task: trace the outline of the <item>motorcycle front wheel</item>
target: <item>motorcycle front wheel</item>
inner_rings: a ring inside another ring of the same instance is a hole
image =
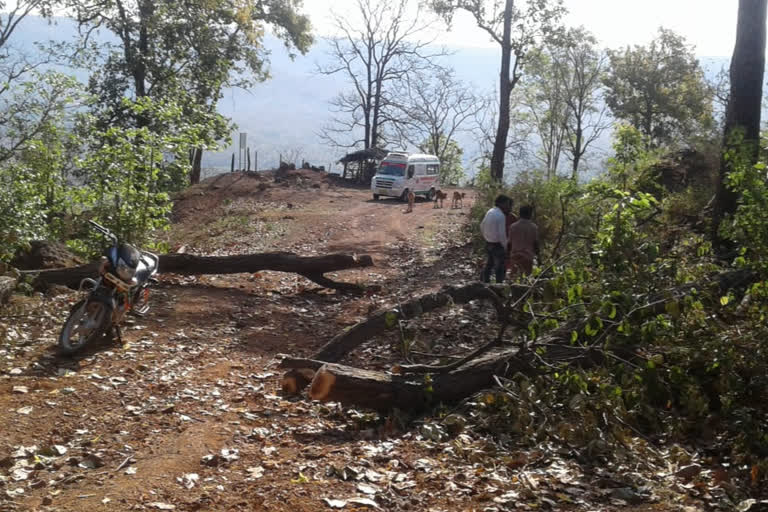
[[[109,308],[104,302],[96,301],[80,300],[73,308],[63,327],[58,340],[59,351],[65,355],[71,355],[82,349],[85,345],[99,337],[104,331],[108,322]]]

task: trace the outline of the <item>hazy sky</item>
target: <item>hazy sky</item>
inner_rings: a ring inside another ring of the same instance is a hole
[[[696,54],[700,56],[731,56],[734,46],[738,0],[563,0],[570,12],[566,21],[568,25],[584,25],[595,34],[605,47],[614,48],[631,44],[645,44],[653,38],[659,26],[669,28],[682,35],[696,47]],[[304,11],[310,16],[318,34],[323,35],[330,33],[331,27],[328,14],[331,9],[341,13],[354,11],[355,0],[304,0]],[[453,30],[439,37],[438,42],[452,46],[493,46],[467,15],[460,15],[455,21]]]

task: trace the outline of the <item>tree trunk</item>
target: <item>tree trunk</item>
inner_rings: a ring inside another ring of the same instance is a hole
[[[542,358],[550,364],[557,364],[561,362],[592,364],[601,358],[600,354],[581,347],[565,345],[549,345],[543,356],[529,352],[519,354],[517,347],[498,348],[484,354],[449,372],[431,375],[428,380],[424,375],[395,374],[361,369],[343,365],[307,360],[302,363],[298,360],[292,360],[297,365],[319,367],[310,384],[309,397],[315,400],[340,402],[344,405],[362,407],[384,412],[394,408],[412,411],[418,411],[443,403],[453,403],[495,384],[494,376],[511,376],[517,373],[532,375],[539,373],[539,362]]]
[[[199,147],[191,149],[192,157],[191,162],[190,181],[190,185],[194,185],[200,183],[201,173],[201,163],[203,152],[203,148]]]
[[[473,283],[462,287],[447,286],[439,292],[422,296],[402,304],[396,309],[378,311],[370,317],[337,335],[312,356],[311,360],[324,362],[338,362],[350,352],[375,336],[397,327],[399,320],[410,319],[453,304],[465,304],[472,300],[479,299],[488,300],[500,315],[504,308],[501,292],[481,283]],[[296,369],[315,371],[319,365],[303,367],[295,365],[294,359],[283,359],[280,368],[292,369],[284,375],[284,391],[292,393],[299,393],[311,380],[306,371],[297,372]],[[516,298],[527,292],[530,288],[520,285],[512,285],[511,290],[512,296]]]
[[[491,159],[490,170],[491,177],[494,181],[502,183],[504,174],[504,164],[510,121],[510,98],[512,87],[512,78],[510,74],[512,49],[511,44],[511,28],[514,0],[506,0],[502,46],[502,55],[499,92],[500,96],[498,125]]]
[[[762,93],[765,64],[766,26],[766,9],[768,0],[740,0],[738,10],[737,37],[730,67],[731,90],[727,106],[724,134],[724,151],[731,149],[748,151],[752,164],[757,161],[759,150]],[[727,176],[731,170],[731,161],[722,158],[713,216],[713,239],[722,242],[718,230],[723,217],[736,211],[739,195],[738,191],[730,190],[726,185]],[[737,148],[733,146],[732,136],[739,131],[743,132],[743,143]]]
[[[361,291],[361,287],[354,284],[333,281],[324,277],[323,274],[351,268],[367,267],[373,265],[372,259],[369,255],[355,256],[339,254],[311,257],[302,257],[292,253],[280,252],[217,257],[207,256],[197,256],[189,254],[166,254],[160,256],[158,273],[174,273],[184,275],[250,273],[267,270],[297,273],[316,283],[328,288],[352,291]],[[24,272],[28,274],[37,274],[36,281],[41,284],[61,284],[76,288],[84,277],[93,277],[97,271],[98,263],[93,263],[71,268]]]

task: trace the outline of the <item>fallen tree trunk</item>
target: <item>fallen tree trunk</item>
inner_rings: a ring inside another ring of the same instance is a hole
[[[439,292],[425,295],[402,304],[396,308],[379,311],[367,319],[338,334],[309,359],[284,358],[280,365],[281,368],[290,369],[283,377],[283,392],[290,394],[296,394],[310,384],[312,372],[318,369],[318,365],[304,367],[300,366],[300,361],[338,362],[347,354],[369,339],[390,329],[396,328],[399,321],[411,319],[452,304],[464,304],[476,299],[484,299],[490,302],[499,315],[503,314],[504,300],[500,291],[501,287],[494,287],[478,283],[473,283],[462,287],[446,286]],[[512,297],[516,298],[529,291],[529,287],[512,285],[511,289]]]
[[[246,273],[268,270],[297,273],[326,288],[361,291],[358,285],[333,281],[325,277],[325,273],[348,269],[373,266],[373,259],[367,255],[358,256],[354,255],[338,254],[310,257],[304,257],[285,252],[255,254],[228,256],[199,256],[188,254],[168,254],[160,255],[158,273],[173,273],[186,275]],[[98,263],[93,263],[70,268],[23,272],[27,274],[36,274],[36,284],[59,284],[76,288],[83,278],[93,276],[97,271]]]
[[[394,408],[416,411],[431,407],[439,403],[450,403],[458,401],[479,391],[494,385],[494,376],[512,376],[519,372],[528,375],[534,375],[541,372],[540,368],[542,357],[549,365],[564,362],[593,365],[596,353],[588,349],[566,345],[550,345],[544,357],[530,351],[519,353],[517,347],[504,347],[488,352],[449,372],[429,376],[409,374],[402,375],[361,369],[343,365],[312,360],[291,359],[289,364],[306,368],[317,368],[309,390],[309,397],[316,400],[338,402],[348,406],[363,407],[380,411],[387,411]]]
[[[504,306],[504,300],[499,292],[492,287],[479,283],[473,283],[462,287],[448,286],[444,287],[440,292],[424,295],[402,304],[395,308],[377,312],[366,320],[355,325],[334,337],[315,354],[312,359],[328,362],[336,362],[340,360],[348,353],[372,337],[395,327],[400,320],[408,320],[447,306],[451,304],[464,304],[476,299],[489,300],[498,314],[502,313]],[[524,293],[529,288],[522,286],[512,286],[513,295]]]

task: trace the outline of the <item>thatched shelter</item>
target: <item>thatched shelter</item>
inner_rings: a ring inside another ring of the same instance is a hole
[[[343,178],[348,178],[361,183],[370,182],[371,178],[375,175],[377,163],[385,157],[388,153],[387,149],[379,148],[369,148],[349,153],[342,158],[337,162],[344,165]]]

